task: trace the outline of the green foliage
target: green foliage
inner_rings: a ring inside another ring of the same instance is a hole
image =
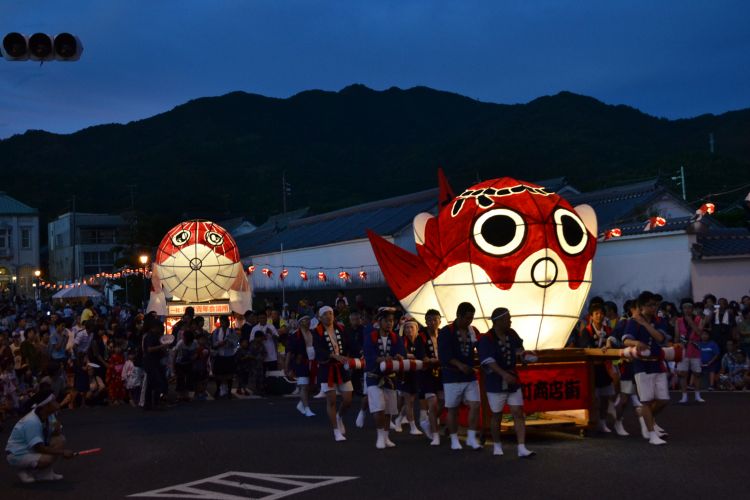
[[[523,105],[503,105],[479,102],[459,95],[421,87],[376,91],[354,84],[338,92],[308,91],[284,100],[239,92],[193,100],[168,112],[129,124],[94,126],[66,136],[35,130],[0,141],[0,164],[6,192],[41,211],[42,224],[70,209],[69,198],[75,194],[77,210],[115,213],[130,209],[130,187],[135,184],[136,240],[154,246],[168,228],[186,216],[219,219],[230,214],[246,214],[256,225],[281,209],[281,172],[285,170],[293,191],[287,208],[310,206],[315,213],[436,186],[436,167],[443,166],[458,191],[480,178],[512,176],[527,180],[566,176],[574,186],[587,190],[660,175],[668,179],[684,164],[687,172],[688,201],[750,182],[750,110],[672,121],[649,116],[629,107],[605,105],[595,99],[566,92],[540,98]],[[709,133],[715,135],[717,154],[708,153]],[[745,196],[744,190],[721,201],[731,203]]]

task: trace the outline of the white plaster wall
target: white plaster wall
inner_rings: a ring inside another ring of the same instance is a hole
[[[750,258],[705,259],[692,262],[692,273],[694,298],[699,299],[710,293],[718,297],[724,297],[730,300],[738,300],[745,295],[750,295]]]
[[[614,301],[620,308],[625,300],[636,297],[643,289],[662,294],[667,301],[678,301],[683,297],[691,297],[691,258],[688,235],[684,233],[662,234],[652,236],[617,239],[599,243],[594,260],[592,287],[588,297],[598,296]]]
[[[361,239],[318,247],[298,249],[283,252],[283,267],[282,266],[282,256],[280,252],[243,258],[243,263],[246,267],[252,263],[257,268],[251,276],[253,289],[259,291],[280,289],[281,285],[278,275],[283,268],[287,268],[290,273],[283,284],[288,289],[331,287],[344,288],[348,286],[337,276],[340,271],[350,272],[353,284],[360,282],[359,271],[364,270],[367,274],[367,284],[385,283],[368,239]],[[319,271],[325,272],[328,278],[328,283],[319,282],[317,275]],[[301,268],[307,271],[309,278],[307,282],[302,281],[299,274]],[[273,276],[270,280],[260,270],[265,267],[273,271]],[[392,242],[393,238],[385,238]]]

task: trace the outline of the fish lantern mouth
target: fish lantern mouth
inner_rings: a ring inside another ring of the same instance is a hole
[[[202,267],[202,260],[198,258],[192,258],[189,263],[191,270],[196,271],[200,270]]]
[[[535,285],[542,288],[547,288],[556,282],[558,274],[558,267],[554,260],[548,257],[544,257],[536,261],[533,265],[531,271],[531,277]]]

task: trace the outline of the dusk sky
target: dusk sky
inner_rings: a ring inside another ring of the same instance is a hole
[[[0,2],[0,34],[69,31],[81,37],[85,51],[77,63],[14,63],[0,60],[0,139],[30,129],[69,133],[91,125],[136,120],[166,111],[188,100],[238,90],[283,98],[308,89],[337,90],[356,82],[378,89],[423,85],[495,103],[520,103],[563,90],[589,95],[611,104],[626,104],[658,117],[680,118],[750,107],[750,1],[694,0],[603,2],[599,0],[553,1],[438,1],[386,0],[358,1],[146,0],[112,1],[96,0]]]

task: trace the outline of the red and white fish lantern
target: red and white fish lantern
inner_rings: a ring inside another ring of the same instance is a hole
[[[418,319],[430,309],[439,310],[444,320],[453,321],[460,302],[469,302],[476,308],[473,325],[486,331],[491,327],[490,313],[497,307],[506,307],[511,311],[513,327],[524,340],[527,349],[563,348],[575,325],[591,285],[592,262],[596,247],[597,224],[594,210],[588,205],[573,207],[564,199],[540,186],[506,177],[482,182],[455,196],[440,170],[439,214],[419,213],[413,222],[417,256],[368,231],[368,235],[379,265],[391,288],[407,312]]]
[[[203,220],[189,220],[176,225],[163,238],[158,248],[153,266],[151,298],[148,307],[148,311],[155,311],[160,315],[166,315],[166,294],[177,300],[193,303],[229,299],[231,310],[242,313],[251,308],[251,295],[249,283],[243,268],[235,241],[225,229],[211,221]]]

